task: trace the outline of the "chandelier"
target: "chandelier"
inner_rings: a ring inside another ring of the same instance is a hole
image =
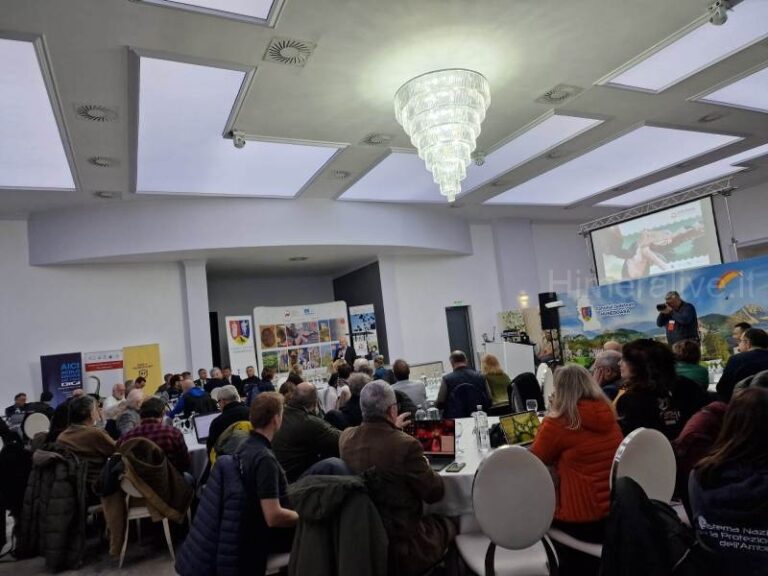
[[[444,196],[452,203],[461,191],[461,182],[466,176],[466,170],[470,163],[487,109],[490,104],[490,90],[487,78],[476,72],[463,69],[447,69],[427,73],[413,78],[400,87],[395,95],[395,110],[396,118],[410,138]]]

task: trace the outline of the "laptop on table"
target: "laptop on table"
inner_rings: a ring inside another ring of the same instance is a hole
[[[192,421],[195,433],[198,443],[205,444],[209,434],[209,429],[212,421],[221,414],[218,412],[214,412],[203,415],[194,415]]]
[[[439,471],[451,464],[455,459],[455,420],[451,419],[415,421],[412,434],[421,444],[423,451],[433,470]]]
[[[499,422],[507,442],[507,444],[525,446],[532,444],[541,424],[536,412],[532,411],[527,411],[499,417]]]

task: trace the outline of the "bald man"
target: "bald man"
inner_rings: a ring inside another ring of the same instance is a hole
[[[614,340],[609,340],[604,343],[603,347],[603,351],[615,351],[620,353],[622,350],[622,344]]]

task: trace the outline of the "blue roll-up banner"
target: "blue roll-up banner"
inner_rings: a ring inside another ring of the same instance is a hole
[[[78,352],[44,356],[40,356],[42,379],[42,385],[43,391],[50,391],[53,396],[53,404],[57,405],[72,396],[73,391],[82,387],[82,354]]]

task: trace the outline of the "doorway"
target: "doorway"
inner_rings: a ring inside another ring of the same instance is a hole
[[[472,336],[470,313],[469,306],[452,306],[446,308],[446,316],[448,332],[450,350],[462,350],[467,356],[468,364],[471,368],[475,369],[475,353]]]

